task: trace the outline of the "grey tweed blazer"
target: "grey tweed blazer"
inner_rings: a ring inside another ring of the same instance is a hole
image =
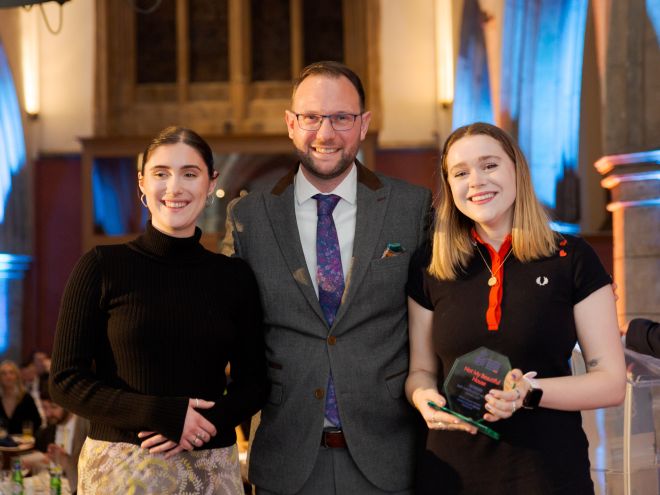
[[[270,393],[251,447],[249,479],[258,486],[277,493],[293,493],[299,490],[311,473],[319,449],[324,420],[325,389],[332,370],[344,433],[351,456],[367,479],[383,490],[399,491],[412,487],[415,445],[417,440],[417,416],[405,399],[404,384],[408,369],[408,334],[405,286],[410,256],[426,237],[431,196],[428,190],[373,173],[358,163],[357,213],[353,255],[343,300],[332,328],[327,326],[309,274],[300,242],[294,210],[293,179],[297,170],[293,170],[270,189],[251,193],[230,206],[228,223],[236,255],[245,259],[255,272],[263,301]],[[393,257],[381,257],[388,243],[399,242],[406,252]]]

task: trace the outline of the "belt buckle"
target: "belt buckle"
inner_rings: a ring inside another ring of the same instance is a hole
[[[321,445],[325,448],[330,448],[332,447],[328,445],[326,435],[331,434],[337,434],[342,432],[343,431],[339,428],[335,428],[337,429],[324,429],[322,434]]]

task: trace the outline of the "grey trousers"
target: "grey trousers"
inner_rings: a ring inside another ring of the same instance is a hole
[[[316,463],[310,476],[301,489],[294,495],[413,495],[413,489],[393,492],[381,490],[365,478],[351,457],[348,449],[320,447]],[[266,490],[257,486],[255,495],[283,495]]]

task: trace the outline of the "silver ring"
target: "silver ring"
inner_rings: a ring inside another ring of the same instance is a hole
[[[512,403],[512,414],[515,413],[516,409],[516,404],[514,400]]]
[[[195,408],[199,408],[199,400],[197,397],[195,400]]]

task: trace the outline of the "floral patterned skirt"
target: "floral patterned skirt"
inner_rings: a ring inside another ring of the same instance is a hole
[[[87,438],[82,448],[78,466],[78,495],[114,495],[118,494],[137,495],[168,495],[172,494],[189,495],[243,495],[244,491],[240,473],[237,446],[180,453],[170,459],[164,459],[164,454],[152,454],[136,445],[127,443],[102,441]]]

